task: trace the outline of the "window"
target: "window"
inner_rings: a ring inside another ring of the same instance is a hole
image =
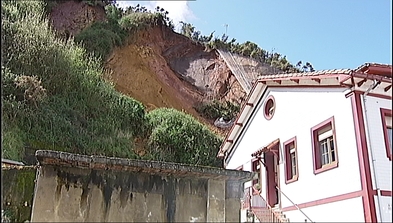
[[[334,125],[334,116],[325,121],[312,128],[311,127],[312,141],[313,153],[314,175],[324,171],[334,168],[338,166],[338,159],[336,139]]]
[[[298,180],[298,169],[296,141],[296,137],[295,137],[291,139],[285,142],[284,142],[283,146],[285,150],[285,163],[286,177],[285,181],[287,184]]]
[[[264,117],[268,120],[272,119],[273,116],[275,112],[275,101],[273,96],[271,94],[266,100],[264,107]]]
[[[392,117],[392,110],[381,108],[382,123],[385,145],[387,156],[390,159],[388,160],[392,160]]]

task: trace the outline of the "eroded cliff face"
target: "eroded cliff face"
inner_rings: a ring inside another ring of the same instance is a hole
[[[72,1],[61,1],[54,3],[50,13],[50,20],[54,28],[58,33],[59,35],[64,37],[73,36],[96,21],[102,21],[106,19],[106,15],[105,11],[103,7],[98,5],[94,6],[89,5],[84,2],[71,0]]]
[[[114,83],[117,90],[141,102],[150,110],[161,107],[171,107],[188,113],[207,124],[213,124],[214,120],[205,120],[196,112],[195,107],[201,102],[214,100],[231,101],[239,104],[246,98],[246,94],[227,65],[215,50],[206,52],[203,45],[194,42],[188,38],[164,26],[155,26],[130,35],[124,46],[114,49],[105,64],[109,79]],[[61,36],[73,36],[96,21],[105,20],[105,10],[99,6],[92,6],[80,1],[67,1],[58,3],[52,10],[50,16],[53,26]]]
[[[198,116],[194,108],[199,103],[203,101],[217,99],[233,101],[239,103],[245,97],[245,93],[241,88],[236,79],[232,74],[228,67],[215,51],[206,52],[203,46],[192,41],[186,37],[176,33],[166,27],[158,26],[141,31],[129,38],[128,42],[122,47],[115,49],[106,64],[117,90],[141,101],[150,109],[161,107],[173,107],[180,110],[184,110],[189,113]]]

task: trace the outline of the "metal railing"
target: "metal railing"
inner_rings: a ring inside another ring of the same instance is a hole
[[[309,221],[312,222],[313,222],[298,206],[298,205],[293,202],[286,194],[282,192],[280,188],[276,186],[276,187],[281,194],[283,195],[296,207],[307,219],[305,221],[306,223],[308,218]]]
[[[250,209],[257,219],[261,222],[288,222],[288,220],[279,213],[273,210],[266,201],[260,194],[258,190],[253,187],[249,187],[245,189],[245,193],[242,202],[242,207],[244,207],[244,209]]]

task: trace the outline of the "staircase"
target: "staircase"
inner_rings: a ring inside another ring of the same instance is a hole
[[[289,222],[289,218],[288,220],[286,217],[282,212],[282,211],[277,209],[277,210],[266,208],[251,208],[251,210],[259,222]]]
[[[248,187],[250,188],[246,188],[242,204],[242,208],[247,209],[250,211],[247,213],[252,213],[255,217],[258,222],[289,222],[289,220],[282,212],[279,208],[274,208],[270,207],[263,197],[259,194],[259,191],[252,187]]]

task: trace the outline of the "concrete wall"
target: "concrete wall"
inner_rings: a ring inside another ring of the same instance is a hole
[[[111,158],[100,158],[94,161],[90,157],[54,152],[47,152],[39,157],[40,165],[38,172],[36,191],[34,199],[32,218],[32,222],[83,222],[87,221],[102,222],[170,222],[240,222],[240,198],[242,194],[243,182],[251,177],[253,173],[238,171],[231,171],[218,168],[196,167],[176,164],[142,161],[135,161],[119,159],[115,161]]]
[[[30,166],[8,166],[6,167],[2,167],[2,210],[4,215],[2,220],[8,219],[11,222],[23,222],[27,220],[30,220],[33,200],[34,190],[34,182],[36,175],[36,171],[34,167]]]

